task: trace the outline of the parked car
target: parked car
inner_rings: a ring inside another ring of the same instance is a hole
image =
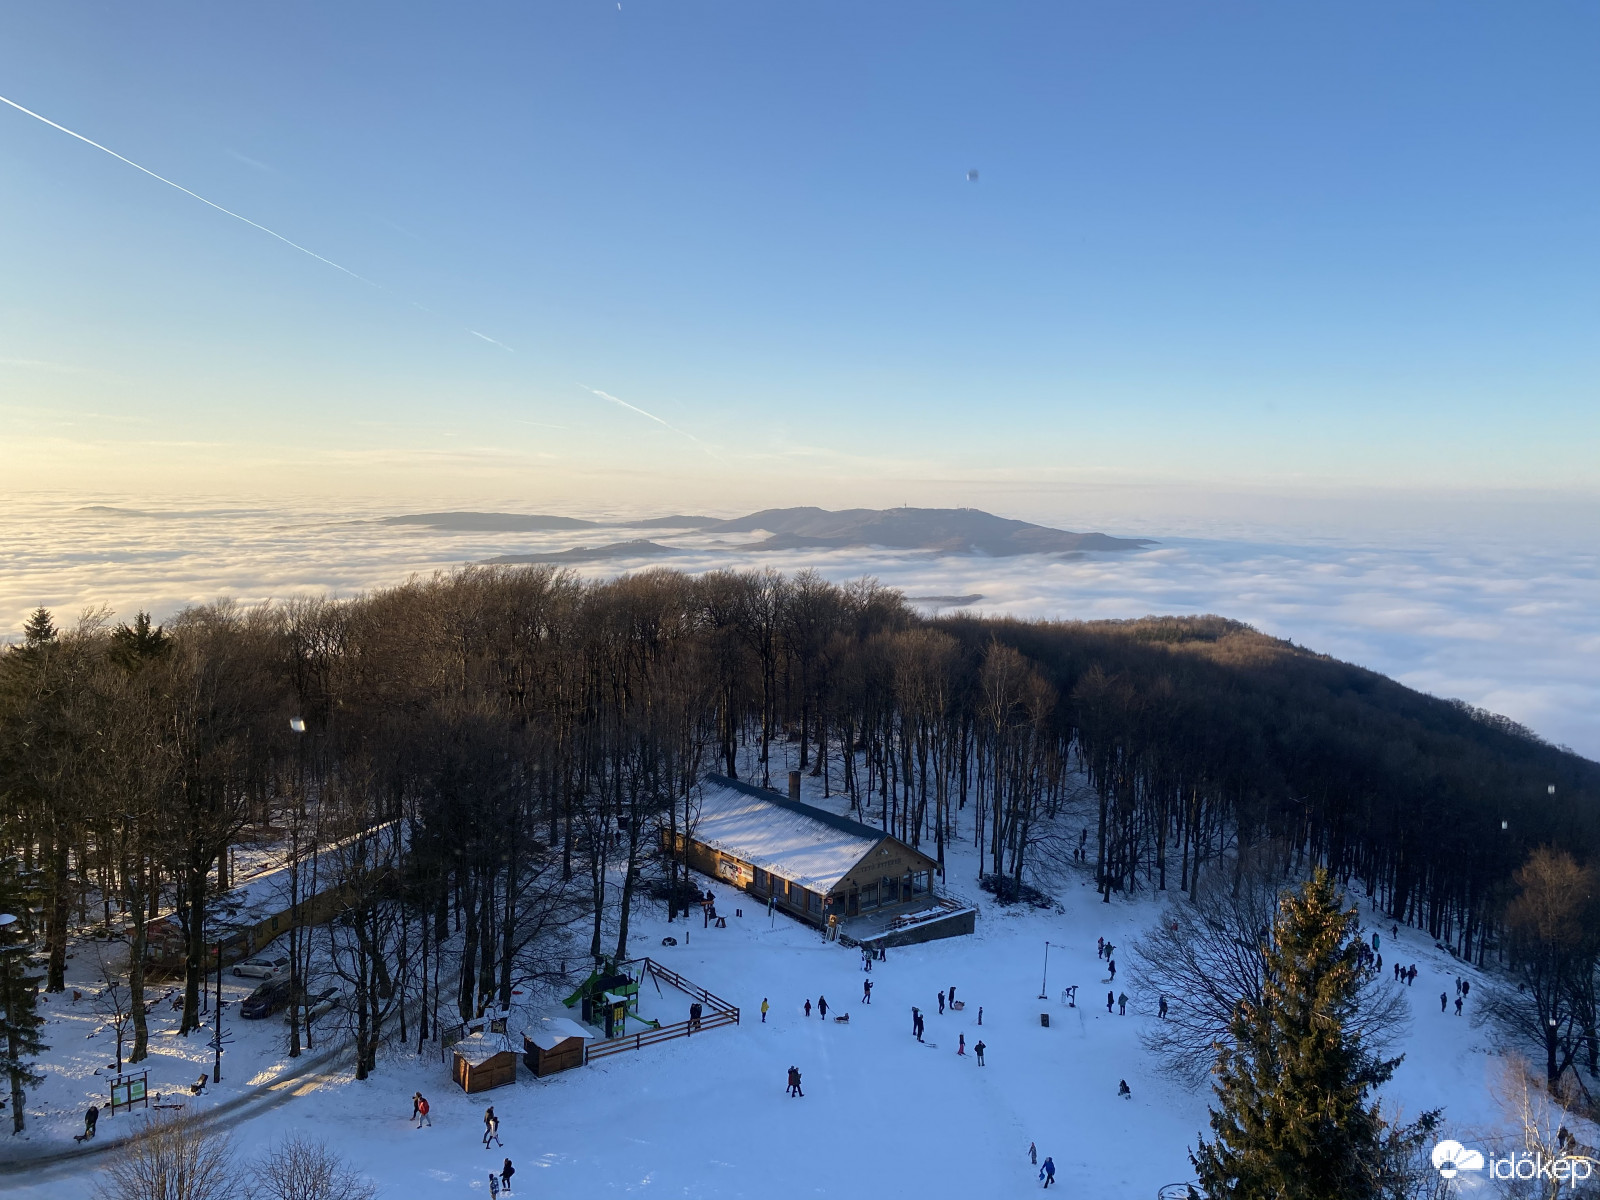
[[[269,980],[257,986],[241,1004],[240,1015],[246,1019],[258,1019],[265,1018],[286,1005],[291,995],[291,981],[285,977]]]
[[[290,957],[284,952],[267,952],[241,961],[232,968],[235,977],[251,977],[265,979],[274,979],[289,973]]]
[[[309,993],[302,1002],[302,1013],[309,1012],[309,1020],[314,1020],[343,1005],[343,997],[335,986]],[[292,1014],[286,1012],[285,1016],[286,1022]]]

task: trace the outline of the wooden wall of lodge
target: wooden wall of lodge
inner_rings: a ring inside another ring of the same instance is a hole
[[[829,912],[846,916],[849,893],[877,885],[885,877],[903,880],[915,871],[929,875],[928,897],[933,894],[933,873],[937,871],[937,862],[887,835],[827,894],[833,898],[832,906],[822,905],[823,896],[784,879],[790,888],[772,893],[776,906],[812,924],[823,925]],[[765,901],[769,895],[755,886],[754,868],[749,862],[690,838],[688,844],[687,861],[696,870],[745,890]],[[676,853],[683,856],[685,835],[678,833],[676,837]],[[809,907],[810,897],[815,897],[819,906],[814,909]],[[782,880],[782,876],[768,872],[768,880]],[[663,842],[672,836],[663,830]],[[889,904],[905,902],[902,898]],[[798,894],[798,902],[790,898]]]

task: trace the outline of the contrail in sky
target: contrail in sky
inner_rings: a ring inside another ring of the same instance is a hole
[[[147,175],[189,196],[214,209],[267,234],[293,248],[360,281],[375,287],[381,286],[351,270],[238,213],[224,207],[160,175],[93,140],[53,121],[1,95],[0,102],[109,155]]]
[[[40,114],[4,96],[0,96],[0,102],[65,134],[103,152],[148,176],[197,200],[211,208],[264,233],[306,255],[374,288],[385,291],[389,289],[269,228],[219,204],[143,166],[107,147]],[[479,338],[513,353],[513,347],[470,328],[466,331]],[[420,305],[415,305],[424,311],[433,312]]]
[[[472,335],[501,348],[514,353],[513,348],[498,340],[476,330],[468,328],[467,332],[471,333]]]
[[[684,430],[677,428],[661,418],[647,411],[606,392],[580,384],[582,389],[594,395],[640,415],[693,442],[707,453],[719,461],[725,461],[698,438]]]

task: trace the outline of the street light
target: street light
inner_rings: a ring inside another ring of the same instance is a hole
[[[1047,977],[1048,973],[1048,952],[1052,944],[1046,939],[1045,946],[1044,969],[1041,984],[1041,992],[1038,998],[1042,1000],[1048,999]]]

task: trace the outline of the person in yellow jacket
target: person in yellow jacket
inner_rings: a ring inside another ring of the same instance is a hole
[[[768,999],[764,997],[760,1007],[761,1017],[762,1024],[766,1022],[769,1006]]]

